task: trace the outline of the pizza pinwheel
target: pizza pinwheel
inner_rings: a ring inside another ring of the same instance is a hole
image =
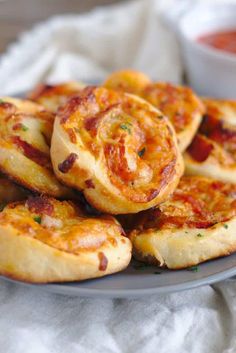
[[[104,276],[122,270],[129,264],[131,256],[131,245],[129,239],[123,235],[123,231],[119,223],[111,216],[92,217],[87,215],[76,205],[68,201],[61,201],[51,198],[38,196],[29,198],[25,201],[10,203],[0,214],[0,274],[12,278],[27,282],[39,283],[75,281]]]
[[[127,69],[128,70],[123,70],[115,72],[114,72],[109,76],[108,77],[104,83],[104,86],[107,88],[138,95],[141,95],[143,91],[147,86],[148,85],[152,83],[148,76],[141,72],[135,70]]]
[[[54,114],[45,111],[43,107],[35,103],[25,100],[15,99],[7,97],[3,97],[0,101],[0,171],[11,178],[15,182],[33,191],[46,194],[57,197],[68,197],[72,195],[70,191],[59,183],[53,172],[50,157],[50,144],[54,118]]]
[[[51,154],[54,171],[58,178],[66,184],[82,191],[89,203],[99,210],[113,214],[134,213],[151,207],[165,200],[175,188],[183,171],[182,157],[179,151],[174,130],[166,117],[159,111],[147,102],[135,96],[114,91],[101,87],[87,87],[77,96],[69,100],[59,111],[55,121],[51,147]]]
[[[70,96],[76,95],[83,87],[84,89],[84,84],[77,82],[72,81],[53,85],[45,84],[40,84],[35,87],[33,91],[29,93],[27,98],[33,101],[38,103],[46,108],[47,110],[55,113],[60,105],[64,104]]]
[[[169,200],[160,205],[158,208],[145,211],[137,216],[138,223],[137,228],[131,231],[130,236],[133,246],[134,256],[141,261],[165,266],[171,269],[177,269],[189,267],[211,259],[230,254],[236,250],[236,186],[212,179],[198,176],[187,176],[182,178],[176,190]]]
[[[188,149],[185,153],[184,156],[186,167],[186,173],[193,175],[203,175],[211,177],[216,177],[223,181],[236,183],[236,101],[215,100],[211,99],[204,99],[204,103],[206,107],[206,114],[203,119],[202,123],[197,134]]]
[[[190,88],[176,85],[164,82],[159,82],[153,83],[143,74],[139,72],[130,70],[125,70],[123,71],[115,72],[108,77],[104,84],[105,87],[135,94],[143,98],[162,111],[164,115],[168,117],[174,126],[176,132],[179,145],[181,151],[184,151],[191,142],[200,124],[204,110],[204,106],[201,101]]]

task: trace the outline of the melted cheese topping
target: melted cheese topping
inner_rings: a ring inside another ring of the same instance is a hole
[[[219,120],[224,120],[222,121],[227,122],[233,125],[236,125],[236,101],[234,100],[213,99],[209,98],[203,98],[202,100],[206,108],[206,115],[214,117]]]
[[[148,76],[147,77],[144,73],[133,70],[122,70],[113,73],[108,77],[104,83],[104,86],[109,89],[113,89],[128,93],[135,94],[139,95],[145,88],[145,87],[151,83],[151,81]]]
[[[101,165],[103,172],[107,174],[111,183],[124,195],[134,202],[147,202],[155,198],[166,185],[176,177],[176,167],[181,162],[173,129],[166,118],[149,104],[142,100],[133,96],[101,88],[88,87],[77,96],[73,98],[64,106],[60,109],[58,115],[61,125],[72,143],[90,152]]]
[[[142,232],[145,229],[155,229],[160,230],[167,229],[190,228],[208,228],[218,223],[227,221],[236,216],[236,185],[228,184],[208,178],[200,177],[195,177],[182,177],[178,187],[170,199],[159,206],[159,208],[153,209],[143,212],[140,221],[138,231]]]
[[[12,146],[27,157],[36,163],[45,167],[51,170],[50,153],[50,141],[53,127],[54,115],[46,111],[41,107],[33,103],[29,102],[29,109],[27,109],[27,101],[13,100],[12,102],[7,98],[2,97],[0,104],[0,140],[5,143],[6,146],[12,147]],[[35,108],[33,112],[33,104]]]
[[[68,252],[76,254],[83,250],[95,250],[105,244],[111,244],[108,246],[115,246],[117,237],[122,235],[122,229],[118,222],[111,216],[96,218],[89,217],[84,214],[79,207],[70,202],[61,202],[51,198],[34,197],[27,200],[27,201],[10,204],[0,213],[0,225],[10,225],[18,232],[18,236],[23,236],[32,237],[52,247]]]
[[[67,100],[72,96],[78,94],[80,90],[84,87],[84,84],[77,82],[67,82],[55,85],[41,84],[34,89],[28,96],[28,98],[40,104],[45,107],[48,111],[55,112],[57,111],[58,107],[66,103]]]
[[[204,117],[198,133],[189,148],[187,152],[195,161],[208,163],[208,158],[213,158],[220,165],[224,167],[229,167],[236,168],[236,101],[231,101],[204,99],[204,102],[206,106],[206,113]],[[208,153],[206,153],[206,149],[208,149]]]
[[[105,82],[104,86],[109,88],[126,92],[136,94],[143,98],[162,111],[171,121],[177,133],[179,133],[186,129],[187,126],[190,126],[196,115],[202,115],[204,111],[204,106],[200,100],[193,92],[190,88],[184,87],[162,82],[152,83],[148,77],[140,72],[129,70],[115,72],[110,75]]]
[[[202,103],[199,99],[193,92],[190,88],[182,86],[178,86],[169,83],[159,82],[148,85],[142,93],[142,97],[148,101],[159,109],[169,118],[173,125],[177,133],[179,133],[185,129],[192,121],[195,115],[198,114],[202,115],[204,112],[204,107]]]
[[[47,111],[41,106],[35,103],[25,100],[16,99],[7,97],[3,97],[0,101],[0,169],[4,174],[8,176],[17,183],[33,191],[57,197],[73,197],[72,192],[60,184],[53,173],[50,154],[51,137],[55,115]]]

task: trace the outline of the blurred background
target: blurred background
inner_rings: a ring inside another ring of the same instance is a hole
[[[205,43],[199,42],[199,38],[212,32],[236,30],[236,0],[81,0],[0,0],[0,78],[2,94],[15,94],[29,90],[40,82],[56,83],[71,80],[83,81],[88,83],[95,82],[102,82],[110,72],[124,68],[131,68],[145,72],[154,80],[162,80],[177,83],[187,83],[199,94],[217,97],[235,99],[236,83],[236,63],[235,54],[225,47],[219,51]],[[233,44],[235,37],[229,45]]]
[[[59,14],[73,13],[76,14],[85,12],[97,6],[112,4],[119,2],[126,2],[125,0],[121,1],[115,0],[0,0],[0,52],[4,51],[9,43],[16,40],[18,35],[23,31],[30,29],[32,25],[40,21],[46,20],[48,17]]]

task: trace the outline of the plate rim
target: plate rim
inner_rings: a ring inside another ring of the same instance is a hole
[[[96,298],[111,299],[131,299],[140,298],[146,296],[174,293],[186,290],[194,289],[206,285],[210,285],[225,280],[229,279],[236,275],[236,265],[231,268],[217,273],[193,280],[171,285],[165,285],[153,287],[144,288],[140,289],[104,289],[84,288],[73,286],[68,286],[68,283],[35,284],[23,282],[2,276],[0,276],[0,279],[11,283],[18,284],[23,286],[46,291],[50,293],[78,297]]]

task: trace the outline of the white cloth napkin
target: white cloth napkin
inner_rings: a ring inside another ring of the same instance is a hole
[[[231,281],[184,292],[158,296],[146,297],[141,300],[109,300],[74,298],[52,294],[1,280],[0,285],[0,352],[9,353],[128,353],[236,353],[235,331],[236,327],[236,282]],[[0,61],[1,94],[13,94],[27,90],[41,80],[56,82],[70,79],[75,80],[94,81],[103,79],[110,71],[125,67],[132,67],[145,71],[154,78],[181,82],[182,67],[177,44],[174,35],[168,27],[164,19],[167,15],[177,17],[192,4],[191,0],[141,0],[97,10],[85,15],[70,15],[57,17],[37,26],[29,32],[22,35],[17,43],[12,45]]]
[[[6,353],[119,353],[236,353],[235,331],[236,325],[236,282],[223,283],[213,287],[207,286],[198,289],[167,295],[146,297],[138,300],[115,299],[117,300],[75,298],[52,294],[18,285],[11,284],[0,281],[0,351]]]
[[[139,0],[139,1],[113,6],[107,9],[99,8],[85,15],[72,15],[60,16],[50,19],[46,22],[38,25],[31,31],[21,36],[19,42],[11,46],[0,62],[0,72],[1,94],[10,94],[27,90],[41,80],[46,80],[50,82],[56,82],[68,80],[83,80],[89,82],[101,80],[110,72],[122,68],[131,67],[145,71],[154,78],[171,80],[176,82],[181,80],[182,72],[177,43],[173,34],[160,18],[160,14],[169,9],[175,0]],[[184,4],[190,0],[178,0]]]

